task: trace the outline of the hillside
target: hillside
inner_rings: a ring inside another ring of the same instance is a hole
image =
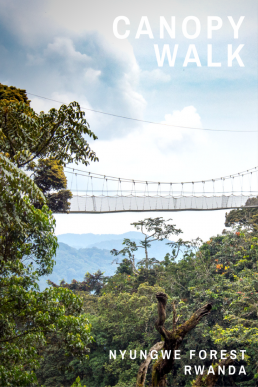
[[[123,248],[123,242],[124,238],[129,238],[139,244],[142,234],[138,232],[130,232],[122,234],[64,234],[58,236],[59,247],[55,258],[56,264],[51,275],[41,278],[39,283],[41,289],[45,289],[47,278],[58,284],[63,278],[66,282],[70,282],[74,279],[82,281],[86,272],[94,273],[98,270],[103,271],[106,276],[113,275],[116,270],[116,264],[111,265],[115,257],[110,254],[110,250],[114,248],[118,250]],[[159,241],[154,241],[149,251],[149,258],[154,257],[159,260],[163,260],[164,256],[171,249],[166,244],[169,240]],[[134,256],[139,260],[144,257],[144,253],[143,249],[139,249]]]
[[[66,282],[70,282],[74,279],[82,281],[84,276],[87,271],[94,273],[99,269],[104,272],[108,276],[112,275],[116,269],[116,265],[111,264],[114,258],[108,250],[100,249],[95,247],[80,249],[78,250],[66,244],[59,242],[59,247],[55,258],[56,264],[51,275],[41,277],[40,284],[41,289],[45,289],[47,278],[58,284],[63,278]]]

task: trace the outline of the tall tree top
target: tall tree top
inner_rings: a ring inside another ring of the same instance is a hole
[[[28,105],[30,104],[30,101],[27,96],[26,90],[17,88],[13,86],[10,86],[4,85],[0,83],[0,100],[6,100],[16,102],[23,102]]]

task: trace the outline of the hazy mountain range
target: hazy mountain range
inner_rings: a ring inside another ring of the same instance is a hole
[[[127,233],[119,234],[63,234],[58,236],[58,241],[66,244],[79,250],[81,249],[90,248],[94,247],[102,250],[106,249],[109,251],[113,249],[121,250],[124,246],[122,244],[125,238],[135,241],[138,246],[141,239],[143,241],[142,234],[139,232],[132,231]],[[164,258],[165,254],[170,251],[170,247],[165,244],[169,242],[170,241],[166,240],[162,241],[153,241],[149,250],[149,256],[154,257],[160,260]],[[141,259],[143,258],[144,253],[142,248],[139,248],[135,254],[136,258]]]
[[[141,233],[132,231],[133,232],[129,232],[122,234],[93,234],[89,233],[85,234],[74,234],[70,233],[64,234],[58,236],[58,242],[61,242],[78,249],[82,248],[91,247],[106,248],[111,249],[116,247],[110,246],[114,241],[122,245],[124,238],[127,238],[133,240],[137,240],[137,241],[141,240],[142,235]],[[108,247],[101,247],[106,244],[108,244]]]
[[[117,265],[113,262],[115,257],[110,254],[111,249],[121,250],[124,246],[122,245],[124,238],[129,238],[139,244],[139,241],[143,239],[141,232],[132,232],[121,234],[63,234],[58,236],[59,247],[55,258],[56,264],[51,275],[41,278],[40,283],[40,288],[43,289],[46,287],[46,280],[49,279],[58,284],[63,278],[66,282],[70,282],[74,279],[82,281],[86,272],[94,273],[99,269],[109,276],[115,273]],[[166,245],[168,240],[158,241],[153,242],[149,251],[149,258],[154,257],[159,260],[163,260],[166,253],[171,251],[170,247]],[[144,250],[139,248],[134,255],[138,260],[144,258]],[[120,261],[124,258],[121,255]]]

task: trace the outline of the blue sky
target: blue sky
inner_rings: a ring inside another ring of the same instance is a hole
[[[258,4],[256,0],[238,1],[184,0],[151,2],[143,1],[99,1],[77,0],[72,2],[64,0],[38,1],[0,0],[0,83],[26,88],[28,92],[65,102],[76,100],[84,107],[146,120],[185,126],[234,130],[258,130],[257,105],[258,44],[257,19]],[[86,116],[92,129],[100,138],[91,144],[100,159],[99,163],[91,164],[88,170],[98,173],[144,180],[182,181],[219,177],[247,169],[258,165],[258,135],[254,133],[207,132],[138,123],[102,115],[87,111]],[[118,233],[131,230],[129,224],[151,214],[136,214],[57,216],[57,233],[72,232]],[[200,236],[207,238],[213,233],[219,232],[223,229],[224,212],[198,213],[170,214],[186,233],[186,237]],[[169,44],[172,50],[175,44],[179,45],[175,67],[158,67],[154,51],[154,43],[162,49],[163,44]],[[191,40],[185,38],[182,33],[182,22],[186,16],[196,16],[201,22],[201,32],[198,38]],[[118,15],[130,18],[130,37],[121,41],[113,36],[113,21]],[[159,19],[163,15],[169,22],[172,15],[176,17],[176,38],[159,39]],[[246,67],[240,67],[235,60],[232,68],[227,67],[227,47],[230,43],[235,50],[240,44],[245,44],[240,55]],[[182,65],[189,44],[195,44],[203,67],[191,64],[183,69]],[[219,16],[223,22],[221,30],[214,32],[213,39],[207,40],[207,16]],[[142,16],[147,16],[155,39],[144,36],[134,39]],[[38,111],[60,106],[56,103],[30,96],[34,108]],[[219,69],[207,67],[207,44],[213,44],[214,61],[221,61],[222,65]],[[227,16],[232,16],[236,21],[242,16],[246,17],[239,30],[239,38],[235,39]]]

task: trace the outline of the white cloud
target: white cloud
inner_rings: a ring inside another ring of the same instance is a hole
[[[166,136],[164,127],[160,127],[156,141],[157,146],[164,152],[168,152],[172,150],[180,149],[180,151],[188,146],[187,148],[203,144],[207,139],[203,132],[201,131],[190,129],[191,128],[202,128],[201,119],[199,115],[196,110],[196,108],[192,106],[184,107],[181,111],[175,111],[171,114],[165,114],[165,120],[161,122],[161,124],[168,125],[173,125],[170,130],[166,130]]]
[[[90,170],[97,173],[120,177],[131,178],[143,180],[165,181],[179,179],[179,170],[186,168],[189,163],[189,159],[192,158],[191,167],[200,163],[200,159],[195,157],[209,142],[208,138],[204,132],[200,131],[183,128],[161,125],[143,124],[139,129],[132,131],[124,138],[118,138],[111,141],[102,141],[101,138],[92,145],[100,159],[100,164],[91,164]],[[170,114],[165,115],[165,119],[161,123],[170,125],[187,126],[202,128],[201,119],[194,106],[184,107],[181,111],[175,111]],[[174,178],[170,177],[174,174]]]
[[[84,76],[84,80],[85,78],[86,82],[93,83],[98,80],[98,79],[102,72],[99,70],[95,70],[91,68],[89,68],[85,71]]]
[[[79,51],[75,49],[73,42],[71,39],[63,37],[55,37],[53,43],[49,43],[47,47],[44,51],[44,54],[47,58],[48,56],[52,57],[56,55],[56,56],[60,57],[64,60],[69,63],[70,62],[73,64],[77,62],[86,65],[90,62],[90,57],[85,54],[83,54]]]
[[[52,72],[60,69],[56,80],[57,84],[60,83],[60,77],[64,79],[65,90],[64,95],[73,95],[73,100],[78,100],[82,106],[91,108],[89,100],[93,100],[95,94],[101,95],[97,102],[97,108],[94,102],[95,109],[121,115],[142,119],[144,110],[146,106],[146,102],[143,96],[137,91],[140,74],[140,70],[135,58],[132,50],[128,47],[123,56],[119,56],[112,46],[99,37],[90,35],[87,39],[93,41],[95,46],[89,55],[75,48],[74,42],[70,39],[63,37],[57,37],[44,49],[43,54],[28,54],[28,65],[34,66],[55,64],[54,69],[49,70]],[[130,121],[124,122],[116,129],[117,120],[107,116],[103,117],[98,115],[89,113],[92,125],[99,134],[105,138],[110,137],[120,137],[126,135],[128,128],[134,129],[137,125],[132,126]],[[111,73],[112,69],[112,65],[117,68],[117,72],[113,76]],[[156,78],[161,78],[163,74],[159,74],[154,71]],[[51,98],[56,99],[52,96],[58,94],[54,89],[51,94]],[[60,97],[59,100],[66,102]],[[86,98],[87,104],[83,103]],[[128,42],[125,46],[130,46]],[[100,49],[102,54],[100,59]],[[91,88],[94,84],[95,89]]]
[[[28,64],[33,70],[36,66],[41,73],[42,78],[51,78],[51,90],[45,93],[37,93],[55,99],[58,93],[60,102],[66,102],[62,96],[72,96],[71,101],[76,100],[84,107],[128,117],[143,118],[146,102],[139,90],[139,82],[140,70],[132,49],[129,43],[125,44],[127,48],[121,57],[114,47],[98,34],[88,34],[82,38],[73,40],[65,37],[55,37],[53,41],[48,43],[45,49],[27,54]],[[119,120],[111,116],[87,112],[87,119],[90,123],[93,131],[101,138],[105,139],[126,136],[129,129],[133,130],[138,126],[135,122],[133,126],[131,120]],[[41,108],[37,107],[38,111],[46,108]],[[42,106],[46,105],[45,101]]]
[[[152,84],[166,83],[171,81],[171,76],[163,71],[159,69],[155,69],[151,71],[144,71],[141,73],[141,77],[143,81],[146,81],[151,83]]]

